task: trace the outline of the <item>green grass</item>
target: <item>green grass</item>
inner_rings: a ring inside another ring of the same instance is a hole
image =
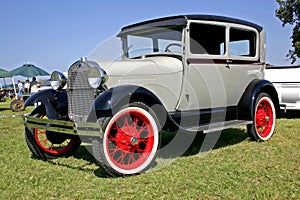
[[[102,169],[98,167],[83,145],[71,158],[62,158],[46,162],[33,158],[25,142],[22,121],[20,115],[9,110],[9,102],[0,103],[0,116],[6,116],[19,115],[11,118],[0,118],[0,199],[135,199],[254,199],[300,199],[300,177],[299,173],[300,159],[299,143],[300,139],[300,118],[278,119],[275,133],[270,141],[258,143],[250,141],[244,128],[232,129],[224,131],[214,149],[208,152],[197,153],[199,149],[197,142],[202,137],[197,137],[192,146],[184,155],[159,170],[152,170],[142,175],[119,178],[112,178],[107,176]],[[27,108],[23,113],[29,113],[33,108]],[[168,159],[159,158],[158,162],[168,161]]]

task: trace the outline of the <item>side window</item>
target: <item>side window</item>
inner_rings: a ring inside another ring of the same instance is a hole
[[[162,39],[158,39],[158,46],[159,52],[166,52],[166,51],[178,53],[182,53],[182,43],[180,39],[180,41],[172,40]]]
[[[222,26],[206,24],[191,23],[190,26],[190,52],[193,54],[201,54],[220,55],[224,55],[226,51],[225,51],[226,31],[226,27]]]
[[[247,30],[239,29],[235,28],[231,28],[230,31],[230,40],[229,44],[230,54],[232,56],[240,56],[255,57],[256,53],[256,36],[255,32]]]

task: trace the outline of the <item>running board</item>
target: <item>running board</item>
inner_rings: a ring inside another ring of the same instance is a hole
[[[189,131],[196,132],[200,132],[201,130],[204,134],[219,131],[235,127],[251,124],[253,123],[252,121],[240,120],[231,120],[233,121],[228,121],[224,122],[214,123],[197,127],[193,127],[186,129]]]

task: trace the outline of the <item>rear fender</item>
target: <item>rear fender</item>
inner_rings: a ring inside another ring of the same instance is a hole
[[[266,80],[256,79],[249,84],[244,93],[238,105],[239,110],[238,113],[239,119],[250,120],[254,118],[254,109],[257,96],[261,93],[267,93],[271,97],[275,107],[277,116],[279,116],[280,112],[279,101],[277,92],[275,88],[272,83]]]

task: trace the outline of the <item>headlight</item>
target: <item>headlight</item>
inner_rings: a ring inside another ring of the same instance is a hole
[[[51,85],[54,90],[59,90],[63,88],[66,84],[67,83],[67,79],[64,75],[63,73],[56,71],[54,71],[51,75],[50,81],[51,79]]]
[[[88,81],[90,86],[95,89],[100,87],[107,81],[108,77],[105,71],[95,62],[91,61],[87,61],[90,67],[90,69],[88,77]]]

